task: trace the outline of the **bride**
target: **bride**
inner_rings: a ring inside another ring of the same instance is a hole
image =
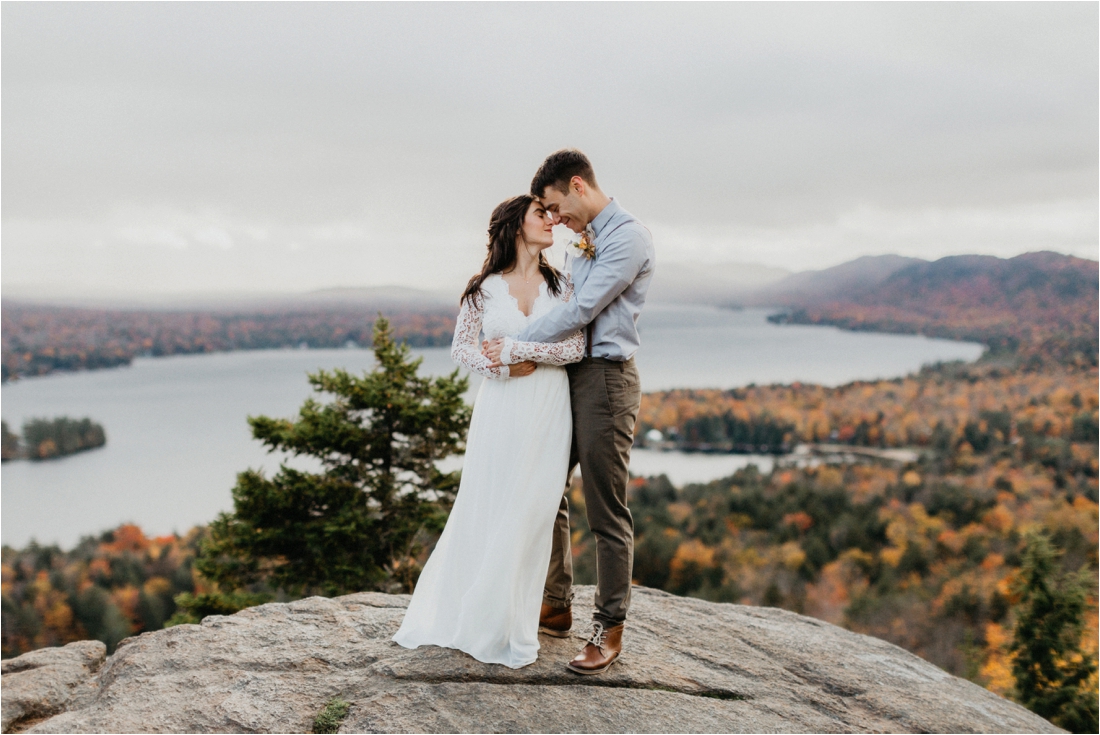
[[[489,339],[517,336],[533,320],[571,298],[572,283],[547,263],[542,251],[553,245],[551,218],[537,199],[523,194],[503,202],[491,213],[488,250],[481,272],[472,278],[463,294],[451,354],[453,360],[486,377],[476,396],[459,490],[446,526],[420,577],[402,623],[392,640],[409,649],[428,644],[462,650],[480,661],[519,668],[537,660],[538,625],[554,524],[568,468],[572,429],[569,384],[564,364],[580,361],[585,347],[581,331],[558,343],[512,342],[510,359],[526,361],[494,368],[479,350],[479,331]]]

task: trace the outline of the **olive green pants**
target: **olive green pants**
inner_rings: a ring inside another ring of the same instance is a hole
[[[628,466],[641,395],[638,373],[633,359],[621,362],[598,358],[584,358],[581,362],[568,365],[573,423],[572,446],[566,489],[578,463],[581,470],[586,514],[589,526],[596,540],[597,582],[594,619],[609,628],[625,621],[630,600],[633,558],[633,520],[627,505]],[[563,495],[554,527],[551,559],[544,591],[544,601],[554,607],[562,608],[571,605],[573,579],[568,499]]]

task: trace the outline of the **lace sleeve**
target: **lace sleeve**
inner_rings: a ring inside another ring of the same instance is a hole
[[[550,365],[562,365],[578,361],[584,356],[585,338],[581,330],[559,342],[548,343],[515,341],[506,336],[500,360],[507,365],[527,360]],[[565,279],[562,284],[561,301],[567,303],[573,293],[572,279]]]
[[[479,348],[479,338],[481,330],[483,313],[483,304],[480,296],[476,296],[472,299],[463,299],[460,311],[457,318],[451,351],[451,359],[471,371],[492,379],[500,379],[509,377],[509,370],[507,366],[491,368],[489,359],[482,355]],[[471,307],[471,301],[476,302]]]

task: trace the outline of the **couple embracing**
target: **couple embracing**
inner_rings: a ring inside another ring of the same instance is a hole
[[[654,268],[654,250],[649,230],[599,189],[590,161],[578,150],[562,150],[548,156],[534,177],[530,193],[502,202],[491,215],[487,259],[463,292],[451,355],[455,361],[486,377],[475,399],[460,487],[446,526],[420,577],[395,641],[405,648],[434,645],[462,650],[480,661],[519,668],[537,660],[538,633],[568,638],[572,627],[572,565],[568,502],[564,493],[575,468],[580,464],[587,518],[596,540],[597,577],[594,614],[584,647],[567,667],[577,674],[599,674],[619,657],[630,598],[633,557],[633,521],[627,506],[628,461],[640,402],[640,383],[633,357],[639,346],[637,322]],[[553,244],[552,227],[561,223],[581,236],[561,273],[549,265],[542,252]]]

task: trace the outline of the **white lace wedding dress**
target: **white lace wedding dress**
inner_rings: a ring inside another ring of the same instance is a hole
[[[518,668],[536,661],[539,645],[537,631],[542,594],[551,552],[552,529],[565,484],[572,428],[568,379],[563,365],[581,359],[585,340],[581,332],[559,343],[509,342],[510,359],[541,362],[531,375],[510,379],[507,366],[494,369],[480,352],[479,333],[483,328],[487,339],[517,336],[533,320],[570,299],[572,284],[563,279],[561,295],[554,297],[544,283],[528,317],[521,312],[501,275],[493,274],[483,282],[484,298],[476,298],[474,306],[464,302],[458,317],[451,355],[456,362],[485,377],[475,399],[459,491],[446,526],[420,577],[402,623],[392,640],[409,649],[428,644],[462,650],[480,661]]]

